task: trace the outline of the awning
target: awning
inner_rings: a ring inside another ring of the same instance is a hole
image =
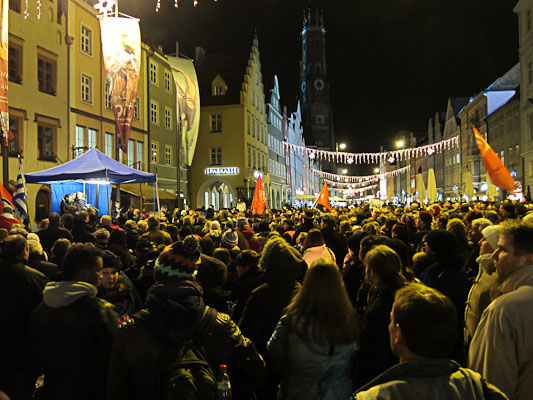
[[[147,184],[133,184],[120,184],[120,190],[131,195],[145,199],[153,200],[154,194],[154,188]],[[176,200],[176,195],[163,190],[159,190],[159,200]]]

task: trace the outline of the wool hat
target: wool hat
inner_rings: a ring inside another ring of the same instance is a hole
[[[5,204],[2,210],[2,213],[11,214],[13,214],[13,209],[11,205],[7,204]]]
[[[238,245],[238,237],[236,232],[232,230],[227,230],[227,231],[223,233],[221,240],[221,244],[225,247],[229,248],[230,249]]]
[[[491,225],[493,226],[488,226],[482,230],[482,234],[485,239],[489,243],[493,250],[495,250],[499,247],[497,245],[501,230],[501,227],[498,225]]]
[[[425,210],[421,210],[419,213],[419,217],[426,225],[431,226],[432,220],[433,222],[433,217],[431,213],[429,211]]]
[[[199,241],[194,235],[187,235],[183,241],[178,241],[166,248],[157,259],[155,263],[154,272],[156,281],[160,281],[172,278],[190,280],[194,279],[197,267],[195,262],[191,266],[189,262],[185,266],[183,262],[178,262],[175,257],[172,257],[172,254],[179,255],[196,261],[200,258],[201,252]]]
[[[196,277],[196,280],[200,282],[204,288],[211,288],[222,287],[225,285],[228,278],[228,269],[225,263],[218,259],[213,257],[202,255],[200,264],[198,264],[198,269]]]
[[[248,225],[247,219],[244,217],[238,217],[236,223],[237,228],[241,228],[243,226]]]
[[[103,268],[115,268],[119,270],[123,269],[122,268],[122,263],[119,257],[114,253],[108,250],[104,250],[102,257],[103,263]]]

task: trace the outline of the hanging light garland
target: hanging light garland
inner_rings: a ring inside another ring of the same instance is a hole
[[[365,193],[366,191],[375,189],[379,186],[377,185],[373,185],[362,188],[354,189],[335,189],[342,191],[345,198],[348,197],[353,197],[357,194]]]
[[[370,184],[368,183],[371,183],[379,181],[379,178],[374,178],[372,179],[363,181],[363,182],[352,183],[348,182],[338,182],[333,180],[325,179],[324,180],[328,185],[328,187],[332,187],[333,188],[337,187],[346,188],[355,188]]]
[[[379,174],[370,175],[362,176],[351,176],[334,174],[314,169],[311,170],[315,175],[325,179],[333,182],[346,183],[355,183],[368,182],[377,180],[382,179],[387,179],[404,173],[410,170],[411,166],[407,165],[405,167],[391,171],[386,172]]]
[[[317,159],[332,162],[348,164],[374,164],[388,162],[393,163],[397,161],[408,160],[412,158],[418,158],[433,155],[435,152],[440,153],[445,150],[449,150],[459,146],[459,135],[434,143],[418,147],[403,149],[392,151],[373,153],[353,153],[329,151],[316,149],[285,142],[282,143],[286,148],[300,154],[305,155],[311,160]]]
[[[161,7],[161,0],[157,0],[155,10],[158,13]],[[174,0],[174,7],[177,8],[179,7],[179,0]],[[195,8],[198,4],[198,0],[193,0],[193,5]],[[213,0],[213,2],[218,2],[218,0]]]

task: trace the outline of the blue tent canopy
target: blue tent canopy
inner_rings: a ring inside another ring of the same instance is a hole
[[[96,149],[91,149],[82,155],[66,163],[56,167],[33,173],[25,174],[26,183],[38,183],[45,184],[58,183],[61,181],[105,180],[115,184],[128,183],[133,183],[156,182],[157,178],[155,174],[148,173],[128,167],[110,158]]]

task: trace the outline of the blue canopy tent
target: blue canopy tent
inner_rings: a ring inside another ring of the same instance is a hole
[[[110,184],[155,182],[154,192],[158,195],[156,174],[147,173],[126,166],[112,159],[96,149],[91,149],[82,155],[66,163],[56,167],[33,173],[25,174],[26,183],[45,184],[50,184],[52,188],[52,212],[59,212],[60,201],[67,194],[77,192],[85,192],[87,196],[87,202],[95,206],[101,214],[109,214],[111,192],[109,188]],[[99,187],[104,186],[105,190]]]

